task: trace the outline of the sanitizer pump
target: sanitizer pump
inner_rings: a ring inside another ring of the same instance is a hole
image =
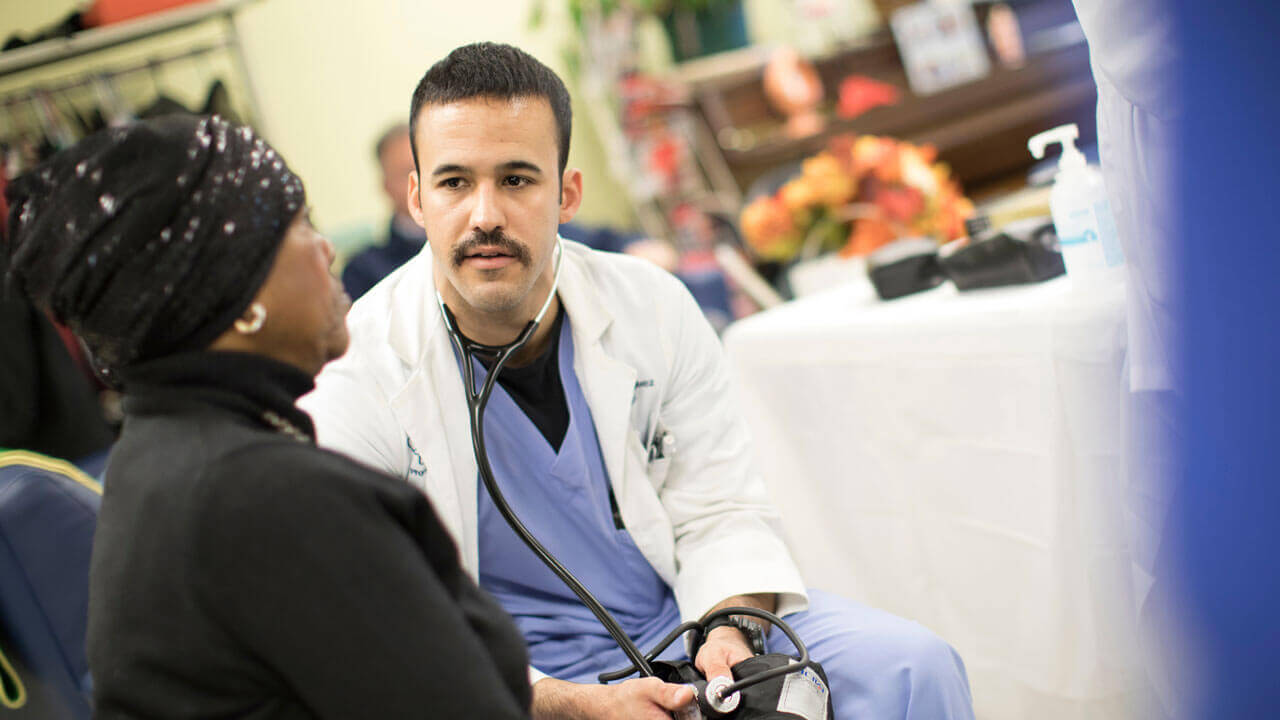
[[[1075,124],[1068,124],[1035,135],[1028,142],[1029,151],[1037,159],[1043,159],[1047,145],[1058,143],[1063,147],[1058,170],[1050,196],[1050,208],[1068,275],[1074,288],[1093,287],[1122,278],[1124,260],[1101,172],[1088,165],[1085,157],[1074,144],[1080,132]]]

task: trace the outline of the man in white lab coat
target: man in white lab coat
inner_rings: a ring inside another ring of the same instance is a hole
[[[436,293],[466,339],[488,346],[513,342],[556,287],[545,320],[500,376],[485,421],[487,451],[499,486],[524,524],[608,607],[639,646],[646,650],[679,623],[729,605],[760,607],[786,617],[828,672],[837,717],[972,718],[971,702],[963,665],[951,647],[917,624],[806,588],[781,538],[761,480],[752,474],[749,436],[733,400],[719,341],[680,281],[642,261],[562,241],[560,282],[554,286],[558,224],[571,220],[582,198],[582,173],[567,167],[570,121],[568,93],[555,73],[515,47],[482,43],[459,48],[429,70],[415,92],[411,122],[417,167],[410,182],[410,209],[428,234],[428,248],[388,277],[356,304],[349,317],[352,349],[320,375],[316,390],[301,402],[316,422],[320,443],[414,483],[424,491],[459,544],[463,565],[513,614],[530,647],[534,717],[663,718],[692,700],[689,689],[652,680],[595,685],[595,674],[628,664],[608,635],[575,597],[520,544],[478,482],[460,367]],[[790,652],[780,632],[764,633],[746,617],[712,629],[693,661],[708,678],[730,674],[729,667],[761,650]],[[679,657],[685,650],[678,642],[663,657]]]

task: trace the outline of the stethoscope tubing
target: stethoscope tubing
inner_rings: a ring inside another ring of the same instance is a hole
[[[461,358],[473,448],[480,477],[495,506],[506,521],[534,554],[568,586],[601,622],[632,663],[646,678],[654,674],[643,654],[608,611],[573,574],[548,551],[527,528],[510,507],[496,481],[489,462],[484,439],[483,421],[486,408],[497,378],[508,360],[526,344],[539,326],[557,291],[563,263],[563,244],[558,240],[556,250],[556,263],[553,284],[546,300],[533,320],[528,323],[514,341],[504,346],[490,346],[463,340],[454,318],[437,290],[437,299],[453,345]],[[477,353],[496,359],[477,392],[473,360]]]
[[[794,663],[755,674],[726,686],[719,693],[721,697],[727,697],[733,693],[776,677],[795,672],[813,665],[805,645],[791,627],[776,615],[762,609],[746,606],[720,608],[710,613],[698,621],[688,621],[678,626],[665,636],[645,657],[650,663],[678,638],[691,630],[697,630],[701,633],[705,633],[704,627],[717,618],[732,615],[742,615],[753,616],[764,620],[779,628],[797,649],[799,656]],[[633,664],[625,668],[600,674],[597,679],[603,684],[627,677],[638,670]]]
[[[563,242],[558,240],[553,283],[547,298],[537,314],[523,329],[514,341],[504,346],[483,345],[464,339],[438,290],[436,295],[449,336],[461,360],[473,447],[480,477],[495,506],[506,521],[536,556],[572,590],[605,627],[632,664],[628,668],[599,675],[598,680],[603,683],[623,678],[637,671],[646,678],[655,675],[650,663],[676,639],[691,630],[703,628],[714,619],[729,615],[745,615],[760,618],[781,629],[799,652],[797,662],[755,674],[733,683],[719,692],[723,698],[753,685],[812,666],[806,646],[788,625],[777,616],[762,609],[750,607],[727,607],[714,611],[698,621],[685,622],[675,628],[646,656],[627,635],[613,616],[578,579],[545,548],[512,510],[497,483],[488,459],[483,430],[484,414],[497,379],[506,362],[527,343],[541,323],[558,289],[563,259]],[[494,358],[493,365],[477,391],[473,359],[478,354]]]

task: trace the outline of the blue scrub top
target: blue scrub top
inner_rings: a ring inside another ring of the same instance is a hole
[[[680,621],[673,592],[639,551],[627,530],[615,527],[608,494],[609,482],[591,413],[573,368],[574,356],[570,319],[566,316],[558,339],[559,369],[571,420],[558,453],[500,385],[495,386],[485,417],[485,439],[496,481],[513,510],[540,542],[598,598],[645,653]],[[629,662],[607,631],[574,593],[527,548],[498,512],[482,483],[478,483],[479,551],[479,582],[514,618],[528,645],[532,666],[556,678],[577,682],[595,682],[597,674],[625,667]],[[662,657],[683,657],[683,643],[677,641]],[[483,377],[485,369],[476,361],[476,375]]]

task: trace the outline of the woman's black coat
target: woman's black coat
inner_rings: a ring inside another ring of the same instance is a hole
[[[124,373],[126,422],[108,467],[92,562],[88,651],[98,718],[135,718],[503,718],[526,717],[530,700],[525,647],[513,622],[460,568],[456,548],[424,496],[409,484],[314,446],[310,419],[293,405],[312,379],[292,368],[257,356],[203,352],[165,358]]]

